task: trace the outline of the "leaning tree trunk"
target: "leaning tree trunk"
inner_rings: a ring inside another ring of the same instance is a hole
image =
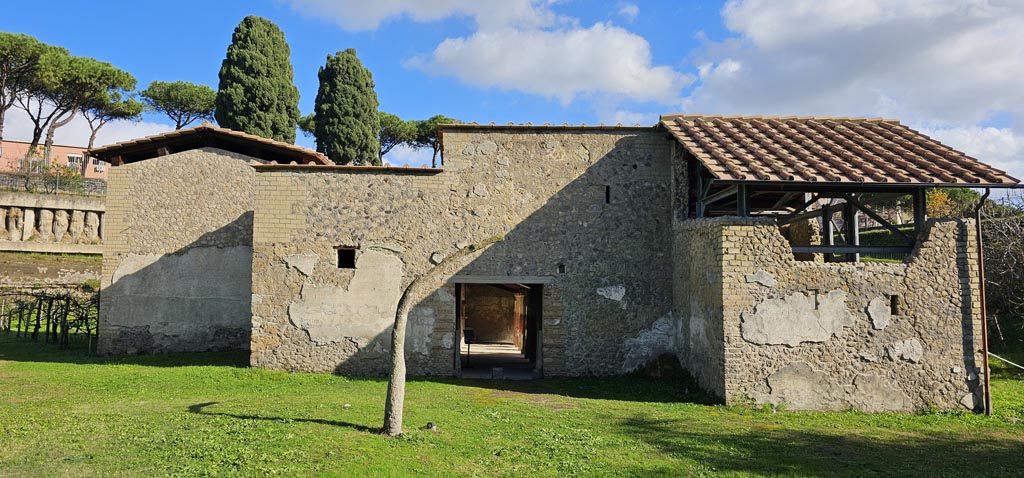
[[[495,243],[503,240],[503,235],[496,235],[463,248],[459,249],[422,275],[418,276],[407,286],[402,295],[396,312],[391,345],[391,369],[385,406],[384,423],[381,433],[390,436],[396,436],[402,434],[402,426],[405,392],[406,374],[405,351],[405,336],[408,316],[414,301],[425,285],[431,283],[444,273],[445,267],[469,255]]]
[[[51,151],[54,141],[55,130],[69,123],[75,118],[78,109],[74,109],[66,116],[58,116],[56,120],[51,123],[47,130],[44,145],[44,163],[48,169],[51,162]]]

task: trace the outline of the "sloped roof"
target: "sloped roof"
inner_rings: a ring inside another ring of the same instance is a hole
[[[268,161],[276,161],[280,163],[288,163],[330,165],[335,164],[324,155],[315,151],[292,144],[212,125],[204,122],[204,124],[190,128],[154,135],[104,146],[90,150],[89,154],[114,164],[135,162],[177,152],[206,147],[214,147]],[[119,156],[121,161],[115,161]]]
[[[923,186],[948,185],[971,187],[1011,187],[1020,182],[1002,171],[984,164],[894,120],[870,118],[787,117],[678,115],[663,115],[659,124],[674,136],[716,179],[730,181],[793,182],[886,183]]]

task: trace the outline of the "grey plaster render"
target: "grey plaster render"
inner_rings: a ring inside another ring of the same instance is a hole
[[[921,361],[922,357],[924,353],[922,343],[918,340],[913,338],[895,342],[890,344],[885,347],[886,356],[891,360],[904,360],[915,363]]]
[[[288,307],[288,315],[292,324],[305,331],[313,342],[320,344],[336,343],[351,338],[373,340],[390,328],[394,321],[394,315],[401,293],[402,261],[390,254],[367,250],[358,255],[355,273],[347,287],[331,284],[316,284],[308,280],[303,284],[299,297]]]
[[[108,333],[101,335],[101,349],[109,353],[122,353],[132,350],[155,352],[166,351],[196,351],[242,347],[250,326],[250,271],[247,259],[251,257],[251,248],[243,246],[228,248],[193,248],[181,254],[166,255],[162,254],[128,255],[121,261],[112,278],[114,285],[103,292],[110,298],[105,304],[103,328]],[[132,330],[126,335],[150,334],[144,341],[149,350],[120,336],[122,330]],[[220,332],[230,343],[217,343],[211,339]]]
[[[650,328],[633,337],[626,339],[624,345],[626,352],[621,373],[628,373],[636,370],[662,355],[667,353],[674,354],[675,335],[676,331],[674,322],[671,317],[662,317],[653,323]]]
[[[319,258],[316,254],[294,254],[283,257],[283,259],[288,266],[288,267],[293,268],[306,276],[311,275],[314,271]]]
[[[751,312],[742,314],[742,330],[743,339],[756,344],[784,344],[792,347],[808,342],[824,342],[843,333],[843,328],[853,325],[853,317],[846,305],[847,294],[840,290],[833,290],[819,297],[820,303],[815,306],[814,299],[802,293],[791,294],[779,299],[767,299],[756,305]]]
[[[876,330],[881,330],[886,328],[889,324],[892,316],[889,302],[883,297],[876,297],[869,302],[866,310],[872,322],[872,327]]]
[[[745,275],[745,281],[748,283],[756,283],[770,288],[775,286],[775,280],[773,276],[769,273],[763,270],[759,270],[754,273]]]

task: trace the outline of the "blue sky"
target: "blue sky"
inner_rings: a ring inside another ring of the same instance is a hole
[[[895,117],[985,161],[1024,177],[1024,93],[1019,79],[1024,77],[1024,8],[1019,0],[768,0],[703,1],[485,0],[292,0],[140,2],[48,0],[42,9],[39,2],[14,2],[0,19],[0,30],[26,33],[72,52],[108,61],[136,75],[141,89],[154,80],[184,80],[216,86],[219,67],[234,28],[244,15],[268,17],[282,28],[289,43],[303,112],[310,112],[317,87],[316,70],[329,53],[353,47],[373,74],[382,109],[412,120],[442,114],[476,122],[627,123],[655,124],[659,113],[843,115]],[[168,121],[152,113],[141,124],[110,124],[100,135],[100,144],[166,130]],[[57,133],[59,143],[84,143],[82,123],[73,123]],[[9,113],[5,137],[16,140],[28,133],[17,113]],[[389,159],[398,164],[423,162],[423,155],[400,149]],[[312,140],[300,137],[299,143],[312,147]]]

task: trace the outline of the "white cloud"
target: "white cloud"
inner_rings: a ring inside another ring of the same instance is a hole
[[[107,124],[98,132],[94,147],[138,138],[174,130],[172,125],[143,121],[138,123],[123,121],[115,121]],[[87,146],[91,132],[87,122],[81,115],[77,115],[71,122],[55,131],[54,140],[55,144],[74,146]],[[33,126],[24,110],[16,108],[11,108],[6,113],[4,121],[4,140],[31,141]],[[40,139],[40,145],[45,140],[45,136]]]
[[[1024,175],[1024,88],[1019,87],[1024,76],[1024,13],[1019,0],[911,0],[896,2],[889,0],[730,0],[722,10],[723,20],[734,35],[719,42],[708,41],[693,55],[700,82],[681,103],[684,111],[699,113],[750,114],[854,115],[895,117],[1018,177]],[[982,127],[995,118],[1003,120],[993,128]]]
[[[427,167],[431,166],[433,151],[429,148],[414,148],[404,145],[399,145],[394,148],[384,157],[385,163],[396,166],[401,166],[408,165],[414,167]]]
[[[280,0],[306,15],[331,21],[346,31],[371,31],[377,29],[382,23],[397,19],[407,18],[417,22],[433,22],[452,16],[464,16],[472,18],[480,28],[485,29],[511,26],[516,27],[539,27],[551,25],[559,19],[548,7],[550,0],[337,0]]]
[[[636,4],[628,3],[622,3],[618,11],[618,14],[628,21],[631,22],[635,21],[638,16],[640,11],[638,6]]]
[[[1024,73],[1024,9],[1008,7],[1017,0],[915,0],[898,3],[886,0],[836,0],[832,2],[805,0],[732,0],[723,8],[724,21],[737,36],[718,43],[708,43],[697,56],[702,76],[700,84],[687,99],[686,106],[706,111],[737,113],[885,114],[916,122],[978,123],[998,111],[1024,112],[1024,90],[1019,85]]]
[[[581,95],[600,94],[618,95],[628,100],[670,102],[677,98],[683,86],[692,80],[669,67],[652,65],[650,46],[644,38],[614,25],[599,22],[591,27],[550,30],[525,30],[509,28],[479,31],[467,38],[445,39],[430,55],[417,57],[406,62],[407,66],[436,74],[450,74],[467,84],[479,87],[494,87],[556,98],[565,106]]]
[[[434,75],[451,76],[470,86],[515,91],[557,99],[565,106],[582,95],[608,95],[627,101],[676,103],[682,88],[693,79],[669,67],[653,65],[650,45],[643,37],[608,23],[597,23],[589,27],[580,27],[578,19],[556,14],[551,7],[560,0],[378,0],[371,2],[356,0],[279,0],[308,15],[329,20],[349,31],[374,30],[387,21],[403,19],[419,22],[430,22],[453,16],[471,17],[478,28],[472,35],[445,39],[432,52],[407,59],[405,65]],[[640,9],[633,4],[622,3],[618,12],[631,21]]]
[[[987,164],[1005,171],[1015,178],[1024,180],[1024,137],[1007,128],[984,127],[973,125],[968,126],[923,128],[921,131],[951,147],[981,160]]]

